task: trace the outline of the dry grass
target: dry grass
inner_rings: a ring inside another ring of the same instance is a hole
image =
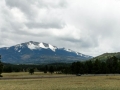
[[[59,78],[47,78],[31,79],[22,79],[4,80],[0,80],[0,90],[120,90],[120,76],[114,76],[110,75],[112,76],[78,76],[72,77],[74,76],[69,77]],[[37,75],[35,76],[39,75],[43,75],[44,74],[37,73],[33,76]],[[11,77],[17,74],[12,73]],[[23,73],[18,73],[19,75],[22,75],[25,73],[21,74]],[[28,75],[29,77],[28,73],[25,74],[26,76]],[[7,75],[7,73],[5,77],[9,77]],[[4,73],[3,75],[5,75]],[[55,76],[54,74],[53,76]]]
[[[46,73],[46,74],[42,72],[33,72],[35,73],[31,75],[29,72],[20,72],[16,73],[18,72],[15,72],[11,73],[2,73],[4,79],[5,76],[5,78],[8,77],[6,78],[19,77],[43,77],[56,76],[66,76],[64,74],[60,74],[52,73],[54,74]]]
[[[28,76],[26,77],[31,76],[38,76],[47,75],[51,75],[49,73],[47,74],[42,73],[44,72],[36,72],[32,75],[29,74],[29,72],[17,72],[19,73],[15,72],[17,73],[14,72],[12,73],[3,73],[1,74],[5,77],[24,77]]]

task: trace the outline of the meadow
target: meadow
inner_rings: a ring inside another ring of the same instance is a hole
[[[78,76],[72,75],[56,74],[50,75],[52,74],[46,74],[37,72],[33,75],[28,74],[28,72],[23,72],[19,73],[5,73],[1,74],[4,76],[0,81],[0,90],[120,90],[120,75],[90,75],[86,75]],[[22,79],[8,79],[13,77],[18,77]],[[29,79],[24,79],[24,77],[29,77]],[[32,77],[39,77],[37,78],[30,78]],[[6,78],[8,78],[7,79],[3,79]]]

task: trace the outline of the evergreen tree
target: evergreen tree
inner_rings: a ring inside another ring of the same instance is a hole
[[[1,61],[1,54],[0,57],[0,77],[2,77],[2,74],[1,76],[3,69],[3,65]]]
[[[11,73],[12,71],[12,67],[10,66],[4,66],[4,67],[3,71],[6,72]]]
[[[91,60],[89,60],[85,62],[84,65],[84,71],[87,75],[88,74],[92,73],[93,69],[93,64]]]
[[[118,58],[114,56],[112,57],[113,61],[113,73],[117,73],[118,69]]]
[[[84,72],[84,66],[82,62],[74,62],[73,64],[72,62],[71,69],[73,74],[83,74]]]
[[[51,74],[54,73],[54,67],[52,66],[50,66],[49,71]]]
[[[48,66],[46,64],[44,68],[44,73],[47,73],[48,69]]]
[[[34,69],[32,68],[28,70],[30,71],[29,72],[31,75],[34,74]]]
[[[119,64],[118,63],[118,57],[117,59],[114,55],[113,57],[108,57],[106,61],[107,68],[109,69],[109,73],[117,73]]]
[[[100,64],[101,64],[99,60],[97,58],[94,63],[93,69],[93,73],[98,74],[100,73]]]
[[[103,74],[107,74],[107,71],[108,69],[106,65],[106,62],[101,62],[100,69],[100,73]]]

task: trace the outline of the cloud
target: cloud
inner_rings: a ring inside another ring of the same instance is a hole
[[[119,36],[120,30],[119,32],[120,28],[119,22],[120,24],[120,17],[119,19],[120,13],[119,9],[120,7],[120,1],[118,0],[65,0],[15,0],[1,0],[0,5],[0,36],[1,44],[0,42],[0,47],[5,46],[9,46],[20,43],[33,40],[34,41],[36,41],[50,43],[56,46],[69,48],[86,54],[95,56],[101,54],[105,52],[115,52],[120,51],[119,46],[120,46],[119,42],[120,34]]]
[[[43,22],[37,22],[39,23],[35,22],[32,22],[26,23],[26,26],[30,28],[45,28],[46,29],[51,28],[55,28],[60,29],[58,28],[63,28],[65,24],[58,20],[59,21],[53,21],[49,22],[51,21]]]

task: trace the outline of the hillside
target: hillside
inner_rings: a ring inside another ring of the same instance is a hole
[[[119,59],[120,59],[120,52],[116,52],[118,53],[105,53],[96,57],[92,58],[92,60],[98,59],[102,61],[108,60],[107,59],[107,58],[115,56],[116,57]]]

